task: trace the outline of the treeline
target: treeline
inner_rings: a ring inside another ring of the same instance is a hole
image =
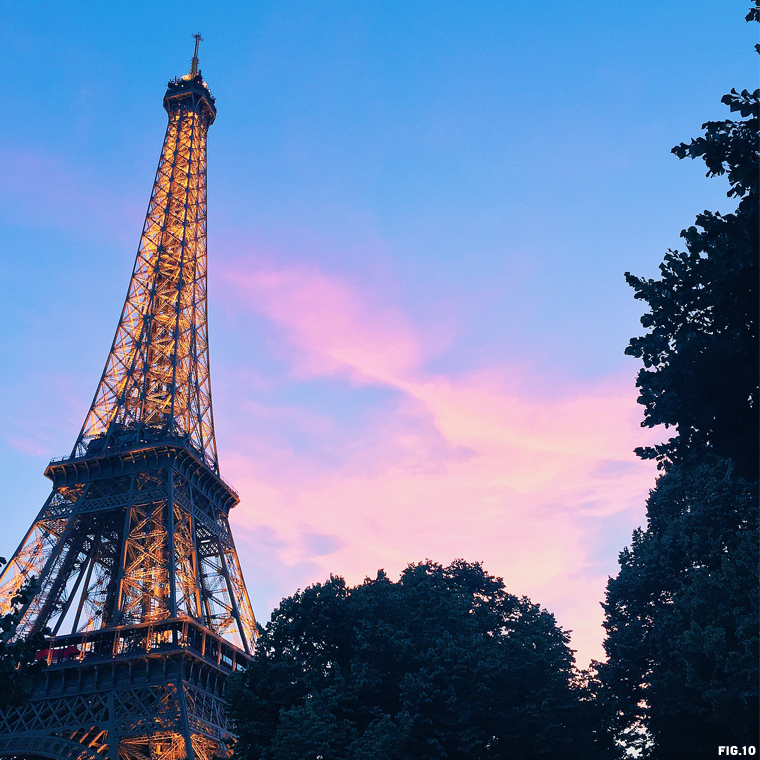
[[[640,457],[656,459],[662,472],[647,502],[647,529],[635,531],[631,546],[620,553],[620,574],[609,582],[605,601],[608,661],[599,667],[599,677],[613,709],[615,735],[652,758],[717,757],[718,746],[758,746],[758,474],[758,101],[760,90],[729,93],[722,101],[743,119],[706,123],[704,136],[672,149],[677,156],[704,159],[709,176],[727,176],[730,196],[740,199],[734,214],[702,213],[683,234],[687,251],[669,251],[660,267],[660,280],[646,280],[625,274],[636,293],[651,309],[641,320],[650,332],[631,341],[626,352],[644,361],[637,381],[647,426],[666,425],[677,434],[656,447],[636,449]]]
[[[667,442],[635,452],[658,463],[660,474],[647,502],[647,521],[621,553],[619,574],[609,581],[604,604],[607,660],[586,672],[575,671],[568,638],[545,609],[511,595],[479,565],[458,561],[446,568],[431,562],[408,566],[397,583],[382,574],[351,589],[337,576],[284,600],[265,629],[249,670],[228,683],[229,706],[238,736],[234,754],[246,760],[388,760],[568,758],[588,760],[637,756],[654,760],[694,760],[719,757],[719,747],[758,748],[758,308],[758,118],[760,90],[729,93],[723,99],[735,118],[703,124],[704,135],[672,150],[678,157],[704,160],[708,176],[725,176],[738,206],[732,214],[703,212],[682,234],[687,250],[667,252],[656,280],[625,276],[648,310],[641,320],[648,333],[632,339],[625,352],[644,362],[637,381],[646,427],[663,425],[676,433]],[[757,2],[746,19],[759,21]]]

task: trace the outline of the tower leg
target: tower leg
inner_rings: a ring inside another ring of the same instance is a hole
[[[178,699],[181,724],[183,728],[182,732],[184,737],[186,756],[187,760],[195,760],[194,750],[192,744],[192,739],[188,716],[186,697],[184,688],[180,687],[178,690]]]

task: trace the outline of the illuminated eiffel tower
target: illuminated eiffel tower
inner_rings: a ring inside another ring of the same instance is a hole
[[[228,521],[228,511],[239,502],[237,494],[219,475],[211,402],[207,337],[206,286],[206,134],[216,115],[215,101],[199,71],[197,34],[190,73],[170,81],[162,103],[168,114],[168,125],[127,296],[106,365],[84,424],[70,456],[51,461],[44,474],[53,482],[52,492],[0,578],[0,614],[8,611],[15,592],[32,576],[39,578],[39,590],[25,607],[16,635],[25,636],[49,628],[53,635],[40,656],[48,665],[36,679],[31,701],[0,714],[0,757],[133,760],[174,760],[224,755],[228,735],[222,692],[227,675],[244,665],[258,635]]]

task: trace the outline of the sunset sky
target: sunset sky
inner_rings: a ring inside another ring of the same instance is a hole
[[[719,98],[731,88],[753,88],[756,81],[755,29],[744,23],[747,0],[697,0],[691,3],[413,1],[262,2],[256,4],[180,2],[109,4],[1,3],[0,52],[4,77],[0,150],[0,379],[1,555],[11,555],[50,491],[42,472],[50,457],[68,454],[84,419],[110,346],[131,271],[166,123],[161,102],[168,78],[188,71],[195,31],[202,31],[201,70],[217,100],[218,117],[209,134],[209,311],[214,408],[222,474],[242,495],[232,523],[254,611],[264,624],[282,596],[335,573],[355,584],[382,567],[394,578],[409,561],[480,560],[508,589],[548,608],[571,634],[581,667],[602,654],[601,607],[605,584],[634,528],[642,523],[655,469],[632,455],[633,447],[663,437],[641,429],[634,381],[639,364],[622,353],[643,309],[623,280],[624,271],[655,277],[662,256],[701,209],[731,210],[724,180],[705,180],[703,164],[676,160],[669,148],[699,134],[702,121],[728,118]]]

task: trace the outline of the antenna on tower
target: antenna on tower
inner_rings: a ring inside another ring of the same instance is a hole
[[[191,76],[197,75],[199,70],[198,67],[198,51],[200,42],[204,41],[200,33],[195,34],[191,35],[195,40],[195,44],[194,53],[191,63],[191,67],[190,72]]]

